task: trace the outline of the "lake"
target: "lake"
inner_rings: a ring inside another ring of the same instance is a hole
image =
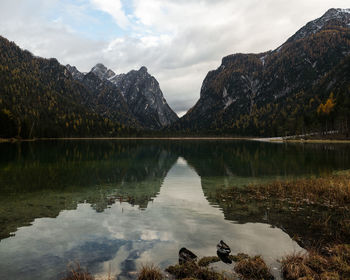
[[[119,279],[132,279],[136,270],[143,264],[153,263],[163,268],[178,262],[178,252],[181,247],[186,247],[200,256],[216,256],[216,245],[221,239],[230,245],[233,253],[241,252],[253,255],[261,254],[276,273],[279,264],[277,260],[282,256],[302,249],[291,237],[281,224],[270,221],[268,211],[259,211],[254,214],[228,213],[214,194],[232,186],[244,187],[249,184],[323,175],[350,168],[350,144],[289,144],[246,141],[212,140],[82,140],[67,141],[59,140],[0,144],[0,279],[59,279],[64,276],[69,262],[77,261],[94,274],[103,276],[109,273]]]

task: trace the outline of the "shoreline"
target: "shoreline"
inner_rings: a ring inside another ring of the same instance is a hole
[[[350,138],[349,140],[345,140],[327,139],[308,139],[304,140],[300,139],[296,139],[292,140],[293,139],[287,139],[289,140],[285,140],[282,142],[291,143],[350,143]]]
[[[264,138],[250,137],[63,137],[61,138],[36,138],[32,139],[4,138],[0,138],[0,143],[30,142],[41,141],[63,140],[64,141],[97,140],[163,140],[180,141],[203,140],[211,140],[218,141],[222,140],[237,141],[252,141],[274,143],[293,143],[306,144],[310,143],[319,144],[325,143],[340,144],[350,144],[350,139],[346,140],[346,139],[341,140],[333,139],[285,139],[282,137],[268,137]]]

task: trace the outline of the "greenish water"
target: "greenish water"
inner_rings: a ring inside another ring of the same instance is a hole
[[[276,179],[316,176],[350,168],[350,146],[343,144],[284,144],[241,141],[128,141],[88,140],[84,141],[52,141],[0,144],[0,279],[60,279],[70,261],[78,261],[95,274],[106,275],[109,271],[120,279],[132,278],[140,264],[155,263],[163,268],[176,262],[178,250],[185,246],[200,256],[215,255],[217,242],[222,239],[231,246],[233,253],[261,254],[273,268],[278,266],[276,260],[287,253],[302,250],[283,229],[270,224],[265,213],[258,213],[253,217],[245,217],[243,213],[226,213],[213,194],[223,188],[264,182]]]

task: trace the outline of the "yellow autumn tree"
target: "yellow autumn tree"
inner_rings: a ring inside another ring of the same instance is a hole
[[[332,111],[336,104],[335,101],[333,92],[331,92],[330,95],[325,104],[321,103],[317,109],[317,113],[320,114],[329,115]]]

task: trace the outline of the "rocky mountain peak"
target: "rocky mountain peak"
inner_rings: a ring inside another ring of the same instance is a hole
[[[347,15],[345,14],[350,14],[350,9],[349,9],[332,8],[328,10],[321,18],[326,19],[338,18],[342,18],[343,17]]]
[[[144,66],[143,66],[137,71],[144,74],[145,73],[147,73],[148,69]]]
[[[84,74],[79,71],[75,66],[72,66],[68,64],[66,66],[67,70],[71,73],[72,77],[76,80],[80,80],[79,81],[83,80],[84,76]]]
[[[327,11],[323,16],[308,23],[298,31],[292,37],[288,39],[287,43],[297,40],[305,38],[322,30],[326,28],[331,25],[346,27],[350,28],[350,9],[338,9],[332,8]]]
[[[159,129],[172,123],[178,119],[177,115],[173,112],[166,102],[157,80],[153,76],[149,74],[146,67],[142,66],[139,70],[133,70],[125,74],[117,75],[108,80],[111,82],[119,89],[126,100],[137,120],[146,127],[153,129]]]
[[[109,79],[116,75],[113,71],[109,69],[101,63],[97,63],[91,70],[91,72],[92,72],[96,75],[101,79]]]
[[[125,103],[130,110],[130,112],[135,118],[138,123],[145,128],[152,129],[159,129],[176,121],[178,118],[168,105],[165,99],[157,81],[153,76],[149,74],[147,69],[144,65],[138,70],[133,70],[125,74],[116,74],[101,63],[97,63],[90,72],[85,75],[81,73],[74,67],[67,65],[66,67],[72,74],[73,78],[81,81],[93,91],[95,95],[102,98],[100,94],[101,91],[105,93],[105,101],[99,101],[111,108],[118,107],[117,104]],[[129,111],[124,108],[123,111]]]
[[[327,22],[335,20],[337,20],[337,24],[341,24],[349,26],[350,22],[350,9],[343,9],[337,8],[339,9],[331,8],[333,9],[329,9],[322,17],[311,22],[312,23],[316,24],[318,26],[318,30],[325,26]]]
[[[101,63],[97,63],[91,70],[92,72],[97,71],[102,71],[100,72],[104,73],[108,70],[106,66],[105,66]]]

